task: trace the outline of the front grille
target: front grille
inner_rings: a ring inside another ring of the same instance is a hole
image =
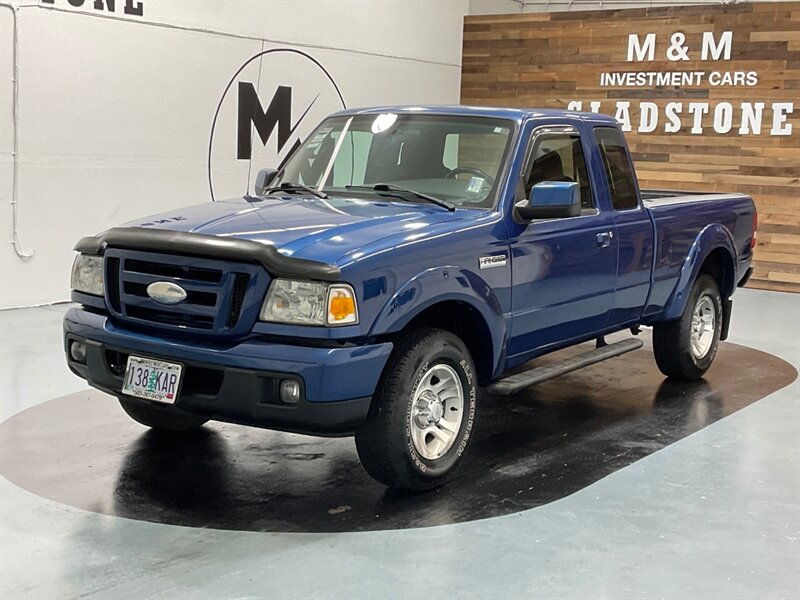
[[[126,311],[128,316],[138,319],[181,327],[190,327],[209,330],[213,328],[214,324],[214,318],[210,316],[193,315],[184,313],[165,310],[144,308],[136,306],[128,306]]]
[[[248,285],[249,285],[250,276],[246,274],[237,273],[235,277],[228,316],[227,325],[232,328],[238,320],[244,300]]]
[[[106,258],[105,264],[106,268],[105,279],[105,285],[108,292],[109,301],[112,309],[118,312],[120,308],[119,270],[120,263],[120,259],[115,257]]]
[[[158,262],[129,259],[125,261],[125,267],[126,271],[130,272],[156,275],[160,277],[185,278],[185,279],[215,283],[219,283],[222,278],[222,271],[216,270],[199,268],[186,265],[178,265],[166,264]]]
[[[223,335],[244,334],[252,327],[270,278],[260,265],[124,250],[109,248],[106,252],[106,276],[109,304],[113,316],[133,323],[154,325],[173,330]],[[186,291],[186,298],[177,304],[159,303],[148,294],[148,287],[155,282],[174,283]]]
[[[186,303],[204,306],[215,306],[217,299],[216,293],[189,291],[187,295]],[[123,286],[123,290],[125,294],[145,298],[149,297],[147,293],[147,284],[132,282],[125,282]]]

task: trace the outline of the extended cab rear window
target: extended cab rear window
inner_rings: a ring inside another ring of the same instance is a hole
[[[626,210],[638,208],[638,200],[633,171],[623,136],[617,129],[610,127],[596,127],[594,132],[600,151],[608,184],[614,210]]]

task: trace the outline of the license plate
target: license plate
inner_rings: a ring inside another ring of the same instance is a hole
[[[159,402],[172,404],[176,401],[178,388],[180,383],[182,371],[182,365],[134,356],[129,356],[127,365],[122,393],[128,395]]]

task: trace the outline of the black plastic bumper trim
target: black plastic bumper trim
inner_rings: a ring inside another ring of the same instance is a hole
[[[179,390],[176,405],[158,403],[158,406],[166,410],[202,416],[209,419],[268,429],[328,437],[340,437],[352,435],[367,416],[371,401],[370,397],[328,402],[310,402],[305,399],[305,389],[299,403],[295,405],[282,404],[275,396],[269,380],[294,379],[304,383],[296,374],[236,368],[176,359],[144,353],[143,356],[179,363],[187,367],[223,371],[223,381],[216,394],[190,393]],[[120,396],[124,377],[110,371],[106,356],[106,350],[130,354],[131,351],[80,337],[69,333],[64,341],[68,365],[71,371],[97,389],[115,396]],[[86,342],[86,364],[74,362],[68,354],[69,343],[74,340]],[[130,398],[147,404],[151,401]]]
[[[101,255],[107,247],[174,254],[260,264],[274,277],[287,277],[326,281],[340,281],[341,273],[337,267],[321,262],[289,257],[282,254],[273,246],[259,243],[251,240],[202,234],[133,227],[111,229],[97,237],[84,237],[76,245],[74,250],[89,254]]]
[[[749,281],[752,275],[753,271],[753,267],[749,267],[742,278],[740,280],[737,285],[737,287],[744,287]]]
[[[720,340],[724,341],[728,339],[731,321],[733,301],[730,299],[723,299],[722,304],[723,304],[722,308],[723,316],[720,336]]]

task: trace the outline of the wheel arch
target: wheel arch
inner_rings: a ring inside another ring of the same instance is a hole
[[[697,275],[703,274],[707,274],[713,277],[717,283],[721,296],[725,299],[730,297],[733,293],[735,289],[735,268],[734,259],[727,250],[722,247],[717,247],[708,254],[699,268]]]
[[[472,355],[480,385],[487,384],[499,372],[505,346],[506,328],[501,304],[492,289],[478,274],[454,267],[432,269],[414,278],[401,287],[385,305],[371,329],[371,335],[391,336],[414,327],[432,327],[450,331],[463,340]]]
[[[675,289],[665,309],[664,320],[676,319],[680,317],[684,309],[693,285],[699,275],[703,272],[713,277],[718,285],[723,302],[727,301],[735,290],[736,272],[736,253],[731,235],[724,226],[716,224],[706,226],[697,236],[681,269]]]
[[[445,300],[432,305],[418,313],[406,326],[404,330],[420,327],[433,327],[446,330],[459,337],[467,347],[474,362],[479,384],[484,385],[490,382],[494,373],[495,361],[490,330],[482,316],[469,304],[461,300]]]

